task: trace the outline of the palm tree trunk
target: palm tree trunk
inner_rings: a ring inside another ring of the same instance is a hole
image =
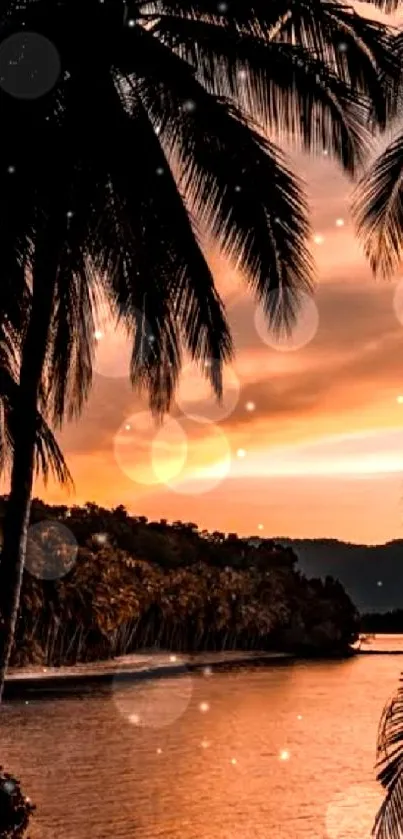
[[[54,291],[60,252],[60,227],[55,228],[55,216],[36,244],[32,276],[32,304],[29,321],[22,347],[18,401],[14,412],[14,455],[11,474],[10,490],[4,523],[4,534],[0,570],[0,612],[2,620],[2,630],[0,634],[0,703],[3,695],[5,676],[10,657],[18,613],[21,587],[25,560],[35,462],[36,417],[39,389],[42,377],[53,309]]]

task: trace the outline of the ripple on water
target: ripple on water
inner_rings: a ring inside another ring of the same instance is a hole
[[[161,728],[134,726],[122,715],[110,690],[102,689],[85,696],[6,703],[1,712],[0,746],[3,765],[21,778],[24,790],[37,805],[30,839],[133,839],[231,839],[239,835],[246,839],[342,839],[334,833],[336,824],[344,824],[343,839],[369,839],[362,834],[369,822],[352,793],[359,788],[374,789],[373,760],[377,726],[383,703],[396,687],[401,666],[397,657],[362,657],[347,661],[300,663],[223,673],[215,672],[207,679],[203,673],[192,674],[192,694],[186,708],[175,720]],[[145,708],[153,686],[146,682],[133,686],[136,698]]]

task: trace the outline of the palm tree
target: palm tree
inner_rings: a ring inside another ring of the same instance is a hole
[[[9,468],[15,455],[17,441],[15,432],[14,413],[19,398],[18,375],[18,362],[19,332],[17,325],[21,327],[22,323],[19,315],[23,316],[23,310],[18,314],[17,309],[12,313],[18,317],[11,319],[4,318],[0,326],[0,468],[2,472]],[[72,479],[59,446],[50,428],[41,413],[37,410],[33,421],[34,435],[33,471],[42,475],[46,485],[50,472],[60,484],[70,488],[74,485]],[[0,625],[0,637],[8,631],[2,619]]]
[[[13,420],[15,407],[18,400],[18,333],[9,320],[4,319],[0,326],[0,472],[4,472],[9,468],[13,458],[16,444],[15,431]],[[68,488],[73,488],[73,481],[63,455],[52,431],[41,413],[37,409],[35,419],[34,471],[43,477],[45,484],[50,474],[62,485]]]
[[[4,125],[0,179],[0,271],[19,280],[0,301],[2,318],[25,296],[28,309],[19,347],[18,393],[12,412],[14,448],[0,575],[0,609],[7,629],[0,645],[0,698],[17,615],[31,498],[38,407],[56,429],[67,418],[78,415],[90,390],[94,349],[94,314],[101,291],[133,340],[130,375],[134,385],[147,388],[154,416],[161,417],[170,405],[180,371],[183,344],[196,362],[214,361],[205,370],[218,397],[222,390],[222,365],[232,356],[232,345],[223,307],[198,240],[201,223],[243,272],[273,329],[291,328],[302,292],[312,291],[313,271],[308,245],[310,233],[303,190],[276,145],[265,137],[265,130],[288,136],[308,150],[328,150],[352,176],[362,161],[372,125],[384,126],[393,102],[391,92],[397,71],[391,58],[389,29],[365,19],[337,0],[255,0],[253,10],[242,0],[219,4],[210,0],[88,0],[84,5],[76,0],[10,0],[1,7],[0,43],[13,36],[27,47],[29,38],[41,36],[60,60],[60,73],[52,88],[39,97],[20,98],[0,85],[0,106]]]

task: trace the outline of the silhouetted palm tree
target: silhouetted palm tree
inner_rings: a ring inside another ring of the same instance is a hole
[[[18,300],[16,310],[10,309],[11,316],[5,317],[0,321],[0,472],[4,473],[10,466],[12,462],[16,445],[14,423],[14,412],[18,397],[19,355],[24,309],[19,307]],[[37,473],[41,473],[46,483],[50,472],[60,484],[68,487],[73,485],[72,479],[59,446],[50,428],[43,416],[37,410],[36,420],[34,466]]]
[[[18,399],[13,407],[14,452],[0,576],[1,609],[7,630],[0,646],[0,696],[16,620],[31,498],[38,407],[54,426],[80,412],[91,384],[94,343],[94,310],[101,291],[132,337],[131,381],[148,389],[153,414],[160,417],[169,407],[180,370],[182,344],[196,362],[215,361],[205,370],[218,397],[221,393],[222,364],[232,356],[232,345],[224,311],[199,243],[198,227],[201,223],[244,274],[273,329],[292,325],[301,293],[312,289],[313,278],[306,204],[301,188],[277,147],[264,136],[264,129],[289,137],[311,150],[324,151],[337,158],[348,173],[354,174],[363,157],[372,125],[384,126],[393,100],[391,93],[396,77],[386,27],[363,19],[350,8],[331,0],[256,0],[251,6],[243,0],[219,3],[208,0],[85,0],[10,0],[1,6],[0,47],[12,35],[21,45],[14,84],[33,38],[41,36],[42,56],[49,50],[49,68],[61,69],[53,87],[41,96],[19,94],[0,78],[0,106],[3,126],[0,178],[0,271],[9,277],[0,300],[3,315],[25,295],[27,314],[21,334]]]

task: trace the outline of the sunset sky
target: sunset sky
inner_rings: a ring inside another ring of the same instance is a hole
[[[309,342],[302,348],[287,352],[269,346],[269,335],[262,330],[256,307],[240,277],[209,246],[207,254],[227,306],[237,351],[234,365],[226,371],[224,404],[216,406],[203,379],[193,368],[186,368],[174,409],[161,430],[153,427],[145,401],[134,396],[127,380],[128,349],[123,336],[110,334],[101,324],[96,376],[91,398],[80,422],[67,425],[60,438],[75,480],[76,495],[69,495],[52,485],[45,491],[39,483],[35,493],[52,502],[82,503],[90,499],[108,507],[123,503],[131,512],[155,518],[179,519],[197,522],[201,528],[280,537],[333,537],[355,542],[380,543],[403,536],[403,276],[389,283],[374,280],[354,234],[348,206],[352,185],[325,156],[313,160],[296,155],[296,170],[305,177],[311,202],[313,233],[312,249],[317,264],[316,312],[307,309],[296,334]]]

